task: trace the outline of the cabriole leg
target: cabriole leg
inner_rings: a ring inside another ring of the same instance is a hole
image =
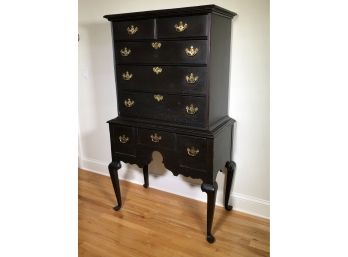
[[[120,188],[118,175],[118,171],[121,167],[121,165],[120,161],[114,161],[116,162],[111,162],[108,167],[110,175],[111,180],[113,185],[114,190],[117,200],[117,205],[112,208],[116,211],[120,210],[120,209],[122,205]]]
[[[231,161],[228,161],[225,166],[227,170],[226,177],[225,195],[224,205],[226,210],[231,211],[233,207],[233,206],[228,204],[229,202],[229,200],[231,189],[233,177],[236,166],[235,162]]]
[[[216,198],[216,193],[218,189],[218,186],[216,182],[215,181],[213,185],[209,184],[202,184],[201,188],[203,192],[206,192],[207,194],[207,238],[206,238],[209,243],[213,243],[215,240],[215,239],[211,232],[214,215]]]
[[[143,187],[147,188],[149,187],[149,183],[148,170],[148,165],[145,165],[143,168],[144,182]]]

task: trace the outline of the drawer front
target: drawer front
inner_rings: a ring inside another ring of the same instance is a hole
[[[116,22],[112,22],[114,39],[117,40],[122,40],[143,39],[153,39],[154,37],[154,19],[150,19],[146,20],[142,20],[128,21]]]
[[[116,59],[117,63],[122,64],[133,63],[156,64],[207,64],[207,60],[208,40],[190,40],[188,41],[160,41],[138,42],[116,42]]]
[[[151,93],[141,93],[119,92],[119,105],[120,115],[123,116],[143,118],[165,121],[187,125],[195,127],[200,126],[198,127],[206,126],[206,97],[198,97],[174,95],[170,95]]]
[[[203,94],[206,92],[207,82],[207,67],[190,67],[168,66],[137,66],[117,65],[117,82],[120,87],[125,90],[154,91],[172,93],[190,93]]]
[[[113,136],[112,141],[114,145],[113,151],[119,153],[134,155],[135,155],[136,136],[135,129],[135,128],[123,126],[113,126]]]
[[[175,148],[175,134],[161,131],[144,129],[139,129],[138,132],[138,143],[141,144],[154,147],[165,148],[174,150]]]
[[[169,38],[190,37],[199,37],[208,36],[209,32],[209,28],[210,28],[208,20],[208,15],[200,15],[198,16],[189,16],[179,17],[161,18],[157,19],[158,38]]]
[[[177,148],[179,156],[179,161],[181,166],[183,166],[203,170],[207,170],[207,143],[205,138],[192,137],[188,136],[178,135],[178,148]]]

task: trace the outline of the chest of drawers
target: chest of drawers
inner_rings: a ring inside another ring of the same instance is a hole
[[[235,121],[228,116],[229,74],[231,31],[231,23],[234,13],[214,5],[123,14],[116,14],[103,16],[111,22],[112,28],[118,110],[118,117],[109,121],[112,161],[108,167],[118,203],[114,209],[119,210],[122,205],[118,174],[122,162],[136,164],[144,170],[144,187],[148,187],[148,164],[152,161],[152,151],[158,151],[162,154],[164,165],[175,175],[181,174],[202,180],[201,190],[207,193],[207,239],[211,244],[215,239],[211,233],[217,188],[216,177],[218,172],[226,166],[225,209],[230,211],[233,207],[228,204],[235,164],[231,159],[233,144],[233,130]]]

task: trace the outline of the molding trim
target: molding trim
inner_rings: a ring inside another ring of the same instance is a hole
[[[255,197],[243,194],[232,192],[230,201],[232,201],[233,209],[242,212],[250,214],[256,216],[268,219],[270,218],[270,201],[265,200]],[[108,168],[108,164],[94,159],[84,158],[82,159],[79,155],[79,168],[93,172],[99,174],[106,176],[109,176]],[[204,193],[202,193],[202,197],[195,197],[175,191],[175,192],[162,187],[150,186],[151,187],[163,191],[171,193],[192,199],[200,201],[206,202],[206,197]],[[220,189],[217,193],[216,205],[223,207],[223,193]],[[125,180],[137,184],[141,185],[143,184],[131,179],[122,179],[120,176],[120,180]]]

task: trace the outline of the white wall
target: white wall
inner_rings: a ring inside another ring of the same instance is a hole
[[[102,16],[106,14],[121,13],[211,4],[215,4],[238,13],[233,23],[230,83],[230,96],[229,115],[237,120],[237,124],[234,151],[234,160],[238,163],[233,187],[232,200],[235,209],[265,217],[269,217],[269,119],[269,0],[236,0],[206,1],[178,0],[174,1],[162,0],[154,0],[150,1],[138,0],[121,1],[117,0],[79,0],[79,32],[80,36],[79,49],[79,163],[81,168],[108,175],[107,166],[111,159],[108,129],[106,121],[117,116],[117,108],[113,65],[111,31],[110,25]],[[150,175],[150,187],[205,201],[207,196],[201,192],[199,183],[195,180],[173,176],[171,172],[165,170],[159,153],[154,153],[154,161],[149,165]],[[126,179],[139,184],[143,184],[143,176],[141,171],[137,166],[123,165],[120,175],[120,179]],[[217,180],[219,185],[217,203],[221,205],[224,185],[224,174],[219,173]]]

